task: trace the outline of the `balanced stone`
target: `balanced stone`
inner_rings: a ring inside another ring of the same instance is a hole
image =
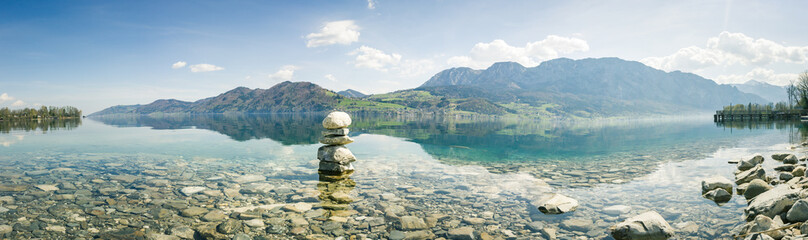
[[[356,158],[349,149],[343,146],[337,145],[326,145],[328,146],[323,146],[318,149],[318,159],[322,161],[329,162],[334,162],[343,164],[352,162],[356,161]]]
[[[328,129],[324,131],[321,132],[321,135],[324,136],[344,136],[348,135],[349,131],[349,129],[347,128],[339,128],[337,129]]]
[[[342,164],[335,162],[331,162],[321,161],[319,164],[319,170],[322,171],[334,173],[341,173],[351,171],[355,170],[354,169],[353,165],[350,163]]]
[[[743,194],[746,199],[748,200],[753,198],[760,194],[769,190],[772,188],[769,184],[764,181],[760,179],[755,179],[750,182],[746,188],[746,189]]]
[[[352,120],[348,114],[344,112],[335,111],[328,114],[323,121],[322,124],[326,129],[334,129],[345,128],[350,125]]]
[[[774,154],[771,156],[773,160],[781,161],[785,159],[788,155],[791,155],[787,153],[783,154]]]
[[[355,140],[347,136],[324,136],[319,139],[320,143],[330,145],[343,145],[351,143]]]
[[[732,195],[724,189],[722,188],[716,188],[704,194],[703,197],[704,197],[717,203],[725,203],[731,200]]]

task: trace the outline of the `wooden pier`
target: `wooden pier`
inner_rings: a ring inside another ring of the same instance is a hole
[[[779,110],[741,111],[728,111],[718,110],[714,116],[714,122],[737,121],[756,121],[779,120],[799,120],[801,116],[808,115],[807,111],[800,109],[796,109],[794,110]]]

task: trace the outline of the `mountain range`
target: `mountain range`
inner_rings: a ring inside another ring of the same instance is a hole
[[[766,99],[754,94],[742,92],[736,87],[719,84],[694,74],[676,71],[666,72],[649,67],[641,63],[614,58],[605,58],[576,60],[562,58],[544,62],[535,67],[527,68],[515,62],[498,62],[483,71],[469,68],[453,68],[441,71],[417,88],[367,96],[354,90],[348,90],[337,93],[308,82],[282,82],[269,89],[253,89],[239,87],[217,96],[190,102],[168,99],[160,100],[144,105],[114,106],[90,115],[120,114],[183,113],[216,113],[237,112],[260,113],[315,112],[333,110],[395,112],[408,111],[500,115],[518,115],[538,117],[601,117],[646,114],[675,114],[713,111],[731,103],[769,103]]]
[[[786,87],[782,86],[778,86],[754,80],[750,80],[742,84],[729,84],[735,87],[742,92],[754,94],[760,96],[770,102],[776,103],[779,102],[785,102],[788,100]]]

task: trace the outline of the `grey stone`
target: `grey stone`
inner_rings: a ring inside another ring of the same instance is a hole
[[[801,200],[796,201],[793,205],[788,211],[786,217],[786,219],[790,222],[803,222],[808,220],[808,200],[803,199],[799,199]]]
[[[786,164],[797,164],[799,162],[798,158],[794,155],[793,154],[789,154],[783,159],[783,163]]]
[[[190,207],[186,209],[185,209],[180,212],[180,215],[186,217],[192,217],[201,215],[207,213],[208,211],[207,209],[198,207]]]
[[[702,196],[717,203],[725,203],[731,200],[732,195],[728,192],[722,188],[717,188],[706,193]]]
[[[356,161],[356,158],[348,148],[343,146],[337,145],[328,145],[318,148],[318,159],[322,161],[340,163],[342,164],[349,163]]]
[[[170,229],[170,234],[178,237],[184,239],[194,239],[194,230],[187,226],[180,225],[174,227]]]
[[[322,123],[323,127],[327,129],[333,129],[346,128],[350,125],[352,121],[349,115],[344,112],[336,111],[328,114],[325,118]]]
[[[188,186],[190,187],[185,187],[180,190],[181,193],[187,196],[190,196],[196,193],[202,192],[203,191],[208,189],[206,187],[196,186]]]
[[[228,220],[223,222],[218,225],[217,225],[216,229],[219,233],[226,234],[231,234],[241,230],[242,224],[239,220],[231,219]]]
[[[426,224],[422,218],[413,216],[403,216],[399,218],[399,228],[402,230],[406,231],[419,230],[428,228],[427,224]]]
[[[344,136],[348,135],[349,131],[349,129],[347,128],[339,128],[337,129],[328,129],[321,132],[321,136]]]
[[[756,179],[752,181],[751,181],[747,187],[743,194],[746,199],[748,200],[753,198],[758,195],[771,189],[772,189],[772,186],[760,179]]]
[[[228,219],[228,215],[227,215],[223,212],[219,210],[215,210],[209,212],[204,215],[201,219],[208,222],[214,222],[223,221],[227,219]]]
[[[749,228],[744,232],[748,233],[766,231],[777,228],[779,228],[781,224],[766,216],[762,215],[758,215],[753,219],[755,220],[749,223]],[[771,231],[764,234],[776,239],[781,239],[784,234],[782,231]]]
[[[765,172],[762,167],[763,166],[758,165],[748,170],[738,173],[735,178],[736,178],[735,183],[739,185],[745,183],[750,182],[755,179],[764,179],[765,177]]]
[[[319,164],[319,170],[321,171],[335,173],[341,173],[345,172],[354,171],[354,166],[350,163],[343,164],[332,162],[321,161]]]
[[[794,176],[789,172],[781,172],[779,175],[779,179],[783,181],[787,181],[792,179]]]
[[[576,200],[560,194],[554,194],[538,201],[538,210],[546,214],[559,214],[574,211],[578,206],[578,201]]]
[[[708,192],[717,188],[721,188],[725,190],[727,191],[725,192],[732,192],[732,188],[733,184],[730,180],[722,176],[716,175],[702,180],[701,184],[702,188],[702,193],[704,193]]]
[[[770,217],[780,214],[793,205],[799,198],[799,190],[790,188],[790,186],[784,184],[776,186],[772,189],[757,195],[744,210],[744,219],[750,221],[759,215],[764,215]]]
[[[266,180],[266,177],[267,176],[247,174],[249,175],[243,175],[233,179],[234,182],[243,184],[246,183],[257,182]]]
[[[237,233],[233,238],[233,240],[251,240],[254,239],[250,236],[244,233]]]
[[[801,177],[805,176],[806,167],[804,166],[796,166],[791,172],[791,174],[795,177]]]
[[[744,240],[775,240],[775,239],[765,234],[759,233],[755,233],[757,234],[752,234],[745,237]]]
[[[783,165],[777,166],[773,168],[776,171],[789,171],[789,172],[796,168],[796,165],[792,164],[785,164]]]
[[[353,142],[355,141],[351,138],[347,136],[324,136],[319,139],[319,142],[323,144],[332,145],[345,145]]]
[[[167,235],[158,233],[151,233],[147,235],[147,239],[150,240],[179,240],[180,238],[176,236],[171,235]]]
[[[610,230],[612,237],[618,240],[647,239],[645,240],[661,240],[670,238],[674,236],[674,230],[658,212],[650,211],[627,219],[626,220],[611,227]]]
[[[764,159],[762,155],[756,154],[756,155],[750,158],[741,160],[736,167],[740,170],[744,171],[750,169],[755,166],[758,165],[764,161]]]
[[[592,221],[593,220],[587,219],[573,218],[575,219],[568,219],[561,222],[560,227],[572,231],[589,232],[587,231],[591,230],[594,225]]]
[[[470,227],[459,227],[461,228],[456,228],[448,230],[448,235],[449,239],[454,240],[475,240],[474,229]]]
[[[781,161],[785,159],[788,155],[792,155],[787,153],[786,153],[784,154],[774,154],[771,156],[773,160]]]
[[[622,205],[612,205],[614,206],[605,207],[603,210],[604,213],[609,215],[613,215],[617,216],[618,215],[625,214],[631,211],[632,208],[630,206]]]

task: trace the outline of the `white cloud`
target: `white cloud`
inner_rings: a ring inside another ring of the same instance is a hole
[[[0,103],[6,102],[7,101],[11,101],[15,99],[15,98],[10,96],[6,93],[4,93],[0,95]]]
[[[705,47],[692,46],[680,49],[671,55],[660,57],[649,57],[641,60],[644,64],[657,68],[669,71],[673,70],[694,71],[717,66],[727,67],[736,65],[762,67],[772,63],[793,63],[802,64],[808,62],[808,46],[786,46],[764,38],[755,39],[742,33],[732,33],[724,31],[716,37],[709,38]]]
[[[336,82],[336,79],[334,75],[330,74],[327,74],[323,77],[326,79],[333,82]]]
[[[375,1],[373,0],[367,0],[368,3],[367,8],[370,9],[375,9]]]
[[[796,80],[799,74],[793,73],[789,73],[781,74],[775,73],[775,71],[771,69],[762,68],[758,67],[745,74],[736,74],[720,75],[714,79],[717,83],[728,84],[739,83],[743,83],[749,80],[755,80],[772,84],[777,85],[785,85],[789,84],[791,80]]]
[[[185,67],[187,64],[188,63],[183,61],[179,61],[173,64],[172,65],[172,69],[177,69]]]
[[[375,69],[381,71],[386,72],[390,66],[398,65],[401,60],[402,56],[395,53],[387,54],[380,50],[366,46],[362,46],[349,54],[350,55],[357,55],[354,63],[356,68],[366,68]]]
[[[383,72],[391,72],[400,76],[409,77],[416,76],[427,73],[431,73],[437,67],[433,60],[427,59],[403,59],[402,55],[395,53],[388,54],[383,51],[367,46],[362,46],[348,54],[351,55],[356,55],[354,66],[358,68],[367,68],[377,70]]]
[[[357,42],[360,35],[359,28],[353,20],[344,20],[340,21],[328,22],[320,29],[320,32],[307,34],[306,38],[308,38],[307,47],[317,47],[338,44],[349,45],[350,43]]]
[[[511,61],[519,63],[525,66],[534,66],[544,61],[557,58],[563,54],[578,52],[584,52],[589,50],[589,45],[585,40],[577,38],[570,38],[553,35],[549,35],[544,39],[540,41],[532,42],[527,43],[524,47],[511,46],[502,39],[497,39],[487,43],[477,43],[470,51],[469,56],[455,56],[448,59],[447,63],[452,66],[463,66],[475,68],[485,68],[496,62]]]
[[[25,102],[22,101],[22,100],[18,100],[14,102],[9,106],[14,107],[21,107],[25,106]]]
[[[188,67],[191,69],[191,72],[206,72],[215,71],[224,70],[224,68],[210,64],[195,64]]]
[[[268,76],[270,79],[284,81],[289,81],[293,79],[294,73],[294,72],[299,68],[293,65],[285,65],[280,68],[276,73],[270,74]]]

